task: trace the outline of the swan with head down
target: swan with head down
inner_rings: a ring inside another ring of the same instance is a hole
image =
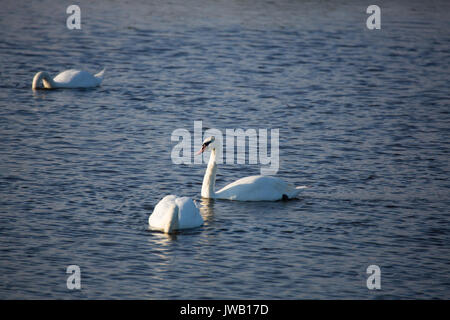
[[[163,198],[155,207],[148,220],[150,228],[165,232],[166,233],[171,233],[178,230],[194,228],[202,225],[204,221],[198,209],[192,199],[188,197],[178,197],[174,195],[168,195]]]
[[[276,177],[259,175],[242,178],[226,186],[218,191],[215,191],[215,186],[217,166],[216,161],[216,150],[218,146],[214,136],[211,136],[203,141],[202,147],[196,154],[198,155],[207,150],[211,151],[210,157],[204,177],[201,192],[201,196],[205,198],[222,199],[242,201],[269,201],[286,200],[294,198],[300,193],[301,189],[307,188],[304,186],[295,187]]]
[[[47,72],[43,71],[37,72],[33,79],[32,86],[32,90],[41,89],[71,88],[87,88],[99,86],[103,80],[105,69],[98,73],[94,75],[88,72],[74,69],[70,69],[59,73],[56,77],[52,78]]]

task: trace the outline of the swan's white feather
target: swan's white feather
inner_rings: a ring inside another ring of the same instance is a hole
[[[59,88],[82,88],[95,87],[101,84],[103,78],[103,74],[104,70],[101,72],[101,76],[93,75],[91,73],[84,71],[71,69],[62,72],[57,75],[53,80]]]
[[[217,144],[214,135],[204,140],[202,147],[197,154],[201,154],[206,150],[211,150],[209,161],[203,180],[201,192],[202,197],[209,198],[245,201],[270,201],[285,200],[295,198],[305,186],[297,187],[287,183],[281,179],[276,177],[259,175],[242,178],[228,185],[216,192],[215,186],[217,166],[216,159],[216,148],[222,148]]]
[[[276,177],[270,176],[251,176],[240,179],[226,186],[215,193],[215,198],[242,201],[274,201],[283,199],[285,197],[291,199],[297,196],[300,192],[301,187],[295,187]]]
[[[188,197],[178,197],[175,195],[168,195],[163,198],[155,207],[149,218],[149,226],[154,229],[160,230],[169,233],[176,230],[194,228],[203,225],[203,219],[198,209],[192,199]]]

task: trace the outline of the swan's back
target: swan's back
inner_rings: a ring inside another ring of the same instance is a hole
[[[161,200],[155,207],[149,218],[149,223],[150,227],[167,232],[171,232],[175,230],[192,228],[200,226],[203,224],[203,219],[200,214],[192,199],[187,197],[178,197],[174,195],[168,195]]]
[[[171,220],[178,217],[177,209],[175,205],[175,195],[170,195],[165,197],[160,201],[158,202],[149,218],[149,227],[166,232],[170,231],[170,229],[177,226],[171,226]]]
[[[217,192],[216,193],[216,198],[223,199],[245,201],[274,201],[284,199],[290,199],[295,197],[300,192],[300,188],[296,188],[279,178],[271,176],[263,176],[251,176],[240,179],[228,185]]]
[[[81,88],[94,87],[99,85],[102,81],[102,77],[95,76],[88,72],[74,69],[70,69],[62,72],[57,75],[53,80],[53,81],[57,83],[58,87],[65,88],[63,87],[72,88]]]
[[[175,202],[179,209],[178,212],[179,224],[179,228],[182,229],[193,228],[199,226],[203,224],[203,219],[200,214],[199,210],[195,205],[192,199],[188,197],[180,197],[175,199]]]

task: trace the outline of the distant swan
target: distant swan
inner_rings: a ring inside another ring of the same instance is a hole
[[[61,72],[52,79],[48,73],[44,71],[40,71],[34,76],[32,84],[32,89],[36,89],[43,88],[47,89],[64,88],[86,88],[95,87],[100,85],[103,79],[105,69],[98,73],[94,75],[88,72],[72,69]]]
[[[276,177],[268,176],[251,176],[240,179],[228,185],[216,192],[215,189],[216,173],[217,169],[216,160],[216,150],[215,137],[213,136],[204,140],[202,147],[196,154],[200,154],[207,150],[211,150],[209,162],[204,177],[201,192],[201,197],[208,198],[233,200],[244,201],[272,201],[292,199],[298,195],[302,189],[306,188],[306,186],[295,187]]]
[[[191,198],[187,197],[178,197],[174,195],[166,196],[157,204],[149,218],[149,227],[162,231],[166,233],[170,233],[177,230],[193,228],[201,226],[203,223],[203,219],[199,212],[199,210],[196,206]]]

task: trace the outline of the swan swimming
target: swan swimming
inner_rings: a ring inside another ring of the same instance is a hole
[[[292,199],[298,195],[302,189],[308,188],[304,186],[295,187],[276,177],[259,175],[242,178],[228,185],[216,192],[215,189],[216,173],[217,169],[216,160],[216,148],[215,137],[211,136],[203,141],[202,148],[195,154],[198,155],[207,150],[211,150],[211,154],[204,177],[201,192],[201,196],[205,198],[222,199],[244,201],[272,201]]]
[[[70,69],[62,72],[52,79],[48,73],[44,71],[40,71],[34,76],[32,84],[32,89],[39,89],[43,88],[47,89],[64,88],[87,88],[99,86],[103,80],[105,69],[94,75],[88,72],[74,69]]]
[[[166,233],[170,233],[177,230],[193,228],[201,226],[203,223],[203,219],[199,212],[199,210],[196,206],[191,198],[187,197],[178,197],[175,195],[167,195],[157,204],[149,218],[149,227],[162,231]]]

